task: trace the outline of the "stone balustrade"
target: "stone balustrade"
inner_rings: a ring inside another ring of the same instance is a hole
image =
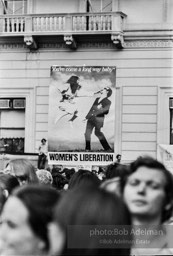
[[[100,32],[123,32],[123,22],[126,15],[121,12],[110,12],[108,13],[87,13],[57,14],[21,15],[23,16],[15,15],[0,15],[0,35],[8,35],[6,34],[15,35],[21,35],[25,33],[36,34],[48,33],[52,34],[57,33],[62,34],[65,32],[77,33]]]

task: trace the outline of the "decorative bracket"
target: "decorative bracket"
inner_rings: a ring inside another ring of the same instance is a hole
[[[26,45],[29,49],[33,49],[33,50],[38,48],[37,44],[33,37],[34,36],[25,36],[24,39],[24,41]]]
[[[77,48],[77,44],[75,40],[72,35],[64,35],[64,39],[65,43],[68,47],[72,49],[76,49]]]
[[[125,48],[124,47],[124,38],[122,34],[120,34],[116,35],[118,34],[113,34],[111,35],[111,39],[113,43],[114,45],[115,43],[115,46],[119,49]]]

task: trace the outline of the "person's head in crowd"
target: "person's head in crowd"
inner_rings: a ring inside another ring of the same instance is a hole
[[[52,185],[53,181],[53,180],[52,176],[50,172],[44,169],[40,169],[36,171],[37,176],[39,180],[39,183],[46,185]]]
[[[117,163],[120,163],[121,161],[121,155],[119,154],[116,155]]]
[[[126,165],[119,164],[117,163],[113,163],[108,166],[106,172],[106,179],[102,182],[100,187],[119,196],[121,196],[121,190],[120,181],[123,176],[128,174],[129,172],[129,167]]]
[[[76,188],[80,186],[92,186],[99,187],[100,183],[100,181],[98,177],[93,173],[90,171],[83,169],[79,169],[72,177],[69,182],[68,190],[69,189],[71,189]]]
[[[75,174],[75,169],[74,168],[68,169],[69,168],[64,168],[65,175],[68,181],[72,178],[73,174]]]
[[[8,174],[0,173],[0,187],[1,187],[5,190],[7,190],[7,194],[10,195],[14,189],[20,185],[18,179],[14,176],[13,176],[10,174]]]
[[[105,178],[105,170],[101,167],[99,166],[98,174],[98,178],[101,180],[104,180]]]
[[[8,199],[5,204],[2,212],[1,219],[2,222],[0,231],[1,251],[2,255],[9,256],[15,256],[47,255],[49,250],[48,227],[48,223],[52,221],[53,209],[58,201],[59,200],[59,196],[58,192],[54,189],[47,186],[39,185],[25,185],[14,190],[12,194]]]
[[[5,203],[8,198],[8,197],[12,192],[12,190],[18,186],[19,186],[19,183],[17,179],[13,176],[8,174],[0,173],[0,214],[1,214],[3,207]]]
[[[133,224],[146,224],[150,223],[154,225],[158,225],[169,219],[172,213],[173,203],[173,178],[172,174],[168,171],[162,163],[150,157],[140,157],[130,164],[130,171],[127,175],[122,178],[121,183],[121,187],[123,195],[124,200],[131,214]]]
[[[1,193],[0,198],[0,214],[2,210],[2,209],[4,205],[4,204],[8,198],[8,197],[12,192],[14,189],[20,185],[16,177],[13,176],[9,174],[0,173],[0,195]]]
[[[47,166],[46,170],[50,172],[50,174],[52,170],[50,166]]]
[[[7,192],[6,194],[6,190],[5,192],[4,190],[0,185],[0,214],[1,214],[5,203],[8,197]]]
[[[96,165],[92,166],[92,174],[93,172],[96,176],[97,174],[98,176],[99,166],[94,166]]]
[[[41,141],[42,145],[45,145],[47,140],[44,138],[42,138]]]
[[[56,189],[60,191],[61,191],[63,190],[65,185],[68,184],[68,180],[61,174],[58,172],[52,172],[52,176],[53,180],[52,186]]]
[[[51,172],[52,176],[53,175],[57,173],[61,173],[62,167],[60,166],[53,165]]]
[[[105,171],[102,167],[98,166],[92,166],[92,173],[94,173],[100,180],[104,180],[105,178]]]
[[[127,171],[128,173],[127,166],[125,165],[123,165],[115,162],[115,163],[108,165],[105,176],[106,176],[106,179],[111,179],[117,177],[121,177],[125,175],[126,175]]]
[[[8,173],[16,177],[18,180],[20,184],[21,185],[25,185],[23,184],[29,183],[33,184],[38,183],[38,178],[36,174],[36,170],[35,168],[29,160],[25,159],[14,159],[9,162],[4,171],[6,173]]]
[[[129,255],[129,249],[108,249],[107,247],[104,249],[98,246],[98,235],[89,237],[89,233],[91,229],[91,225],[95,229],[98,225],[101,229],[103,226],[105,230],[107,224],[113,228],[117,225],[131,225],[130,216],[128,211],[123,201],[119,198],[106,191],[93,187],[80,187],[80,188],[69,190],[62,196],[55,210],[54,216],[54,220],[49,226],[49,233],[51,248],[51,255],[123,255]],[[73,249],[67,246],[72,243]],[[65,232],[68,230],[70,232]],[[80,248],[81,244],[83,246]]]

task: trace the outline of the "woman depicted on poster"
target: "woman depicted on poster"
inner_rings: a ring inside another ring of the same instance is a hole
[[[55,124],[62,118],[66,116],[73,116],[69,118],[72,118],[75,114],[76,117],[77,112],[78,112],[75,105],[75,97],[77,97],[78,93],[79,89],[80,91],[81,86],[79,83],[79,77],[74,75],[68,79],[66,83],[70,85],[68,86],[61,91],[58,87],[58,89],[60,92],[62,96],[62,97],[59,101],[59,110],[62,111],[62,115],[58,115],[56,119],[55,120]],[[70,119],[68,120],[71,121]]]

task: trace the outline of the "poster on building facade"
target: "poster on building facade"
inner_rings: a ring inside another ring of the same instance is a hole
[[[161,161],[169,171],[173,174],[173,145],[165,144],[159,144],[160,158]]]
[[[49,89],[49,110],[48,133],[48,160],[49,164],[62,164],[89,165],[107,165],[115,161],[114,150],[115,100],[115,90],[116,68],[112,66],[51,66],[51,77]]]

